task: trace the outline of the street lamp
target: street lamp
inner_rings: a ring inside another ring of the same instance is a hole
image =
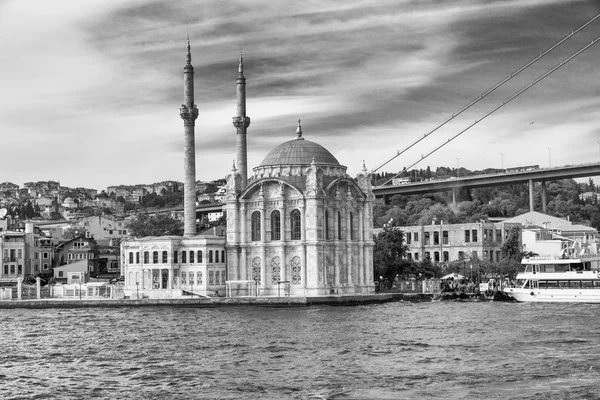
[[[503,163],[503,159],[504,153],[500,153],[501,157],[501,168],[503,172],[504,170]]]
[[[383,286],[383,276],[380,276],[380,285],[379,283],[380,288],[380,292],[382,292]]]
[[[139,299],[139,282],[136,282],[137,293],[136,298]]]
[[[456,157],[457,163],[457,178],[461,177],[460,176],[459,161],[461,159],[457,158]]]
[[[549,163],[549,167],[551,167],[551,147],[548,147],[548,151]]]

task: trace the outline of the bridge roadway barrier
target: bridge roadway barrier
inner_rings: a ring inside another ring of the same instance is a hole
[[[0,309],[10,309],[23,308],[36,309],[59,308],[102,308],[125,307],[148,307],[155,306],[212,308],[226,306],[251,306],[274,307],[302,307],[316,305],[346,306],[384,303],[398,301],[409,301],[413,302],[430,301],[434,298],[432,294],[418,294],[384,293],[382,294],[352,295],[322,296],[318,297],[238,297],[159,299],[68,299],[60,298],[4,301],[0,302]]]

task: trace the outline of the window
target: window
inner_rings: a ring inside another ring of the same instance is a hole
[[[500,242],[502,241],[502,238],[501,229],[497,229],[495,230],[496,234],[495,237],[495,241]]]
[[[407,244],[411,244],[411,240],[412,236],[411,233],[408,233],[405,235],[406,241]]]
[[[437,251],[435,251],[434,254],[434,260],[435,262],[439,262],[440,260],[440,253]]]
[[[149,251],[148,253],[147,251],[143,253],[143,255],[144,263],[147,264],[149,263]]]
[[[407,253],[407,259],[410,260],[412,259],[412,253]]]
[[[463,251],[459,251],[458,254],[458,256],[459,260],[463,260],[465,257],[465,255]]]
[[[478,231],[476,230],[472,230],[472,242],[477,242],[478,240]]]
[[[449,255],[448,251],[444,251],[443,254],[443,262],[448,262],[449,260]]]
[[[291,239],[294,240],[300,240],[301,238],[301,216],[300,211],[296,209],[292,211],[290,215],[291,223]]]
[[[330,237],[329,236],[329,215],[328,210],[325,210],[325,238],[327,241]]]
[[[140,253],[138,252],[136,252],[136,263],[139,264],[140,262]]]
[[[342,225],[341,212],[338,212],[338,223],[337,230],[338,232],[337,236],[338,240],[341,240],[342,238]]]
[[[197,255],[197,257],[198,263],[202,263],[203,261],[202,262],[203,257],[203,254],[201,250],[198,250]]]
[[[4,265],[4,274],[6,274],[7,276],[8,272],[8,265]]]
[[[181,263],[187,263],[187,253],[186,251],[182,251],[181,254]]]
[[[471,241],[470,238],[470,230],[465,230],[465,235],[464,239],[465,243],[469,243]]]
[[[18,254],[17,258],[21,259],[22,257],[22,249],[18,249]]]
[[[133,264],[134,256],[133,252],[129,252],[129,264]]]
[[[277,209],[271,213],[270,221],[271,223],[271,240],[280,240],[281,238],[281,228],[280,213]]]
[[[219,251],[215,251],[215,263],[219,263]]]
[[[429,260],[430,258],[430,252],[425,252],[424,258],[425,260]]]
[[[430,245],[430,232],[425,232],[424,235],[424,245]]]
[[[433,232],[434,241],[434,245],[439,245],[440,241],[440,237],[438,236],[440,236],[438,231],[434,231],[436,232]]]
[[[501,251],[496,251],[496,261],[499,262],[501,261]]]
[[[173,261],[174,263],[178,263],[179,262],[178,259],[178,251],[173,251]]]
[[[167,251],[163,251],[162,254],[162,263],[168,263],[168,253]]]
[[[221,251],[221,262],[224,263],[225,263],[225,251]]]
[[[209,263],[213,263],[213,252],[211,249],[208,254],[209,258],[208,256],[209,259],[208,260]]]
[[[17,270],[18,268],[18,274],[22,274],[23,269],[22,265],[18,265]]]
[[[493,262],[494,254],[493,250],[490,250],[489,253],[489,261],[492,262]]]
[[[48,252],[44,252],[43,254],[43,258],[45,259],[49,258],[49,254]]]
[[[449,235],[448,231],[443,231],[443,233],[442,244],[446,245],[449,244]]]
[[[10,272],[11,274],[15,274],[15,265],[13,264],[14,265],[10,265]]]
[[[418,232],[414,232],[413,236],[414,242],[418,242],[419,240],[419,236]]]
[[[159,257],[158,252],[159,251],[153,251],[153,262],[154,264],[158,264]]]
[[[194,251],[189,251],[189,259],[190,263],[194,263],[194,255],[195,255]]]
[[[415,253],[414,254],[414,259],[418,261],[419,259],[419,253],[417,252]]]
[[[64,274],[63,271],[59,271],[58,273],[58,277],[61,278],[65,275]]]
[[[350,221],[349,219],[350,225],[350,239],[353,240],[354,240],[354,228],[353,217],[353,213],[350,213],[349,215],[350,217]]]
[[[251,240],[254,241],[260,241],[261,239],[261,229],[260,212],[256,211],[252,213],[251,218]],[[208,262],[212,262],[211,258]]]
[[[43,269],[46,270],[48,269],[49,265],[46,263],[43,264]]]

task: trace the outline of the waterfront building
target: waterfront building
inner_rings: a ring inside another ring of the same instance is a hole
[[[125,278],[124,285],[124,294],[132,298],[170,298],[188,295],[213,295],[220,293],[225,294],[225,282],[227,278],[225,247],[225,238],[212,235],[198,235],[196,231],[196,190],[195,167],[195,121],[199,113],[194,102],[194,69],[191,63],[190,43],[188,38],[186,61],[184,69],[184,103],[180,109],[180,115],[184,123],[184,233],[183,237],[171,236],[147,237],[123,240],[121,244],[121,252],[122,274]]]
[[[55,266],[59,266],[85,260],[88,266],[87,271],[91,274],[98,272],[98,247],[94,239],[88,237],[80,236],[62,243],[57,246],[55,250]]]
[[[35,254],[35,243],[33,229],[33,225],[28,223],[24,232],[18,231],[4,231],[0,233],[0,252],[2,255],[2,262],[0,268],[0,282],[16,282],[18,278],[23,278],[34,277],[34,270],[32,260]]]
[[[476,259],[492,262],[500,262],[502,257],[501,249],[510,231],[514,226],[520,228],[521,224],[517,222],[484,222],[457,224],[446,224],[442,221],[438,224],[399,227],[404,233],[405,243],[408,247],[406,258],[418,261],[429,259],[436,264],[446,264],[454,261]]]
[[[334,294],[356,294],[372,292],[374,288],[372,275],[373,249],[372,206],[374,198],[369,175],[364,167],[355,180],[346,174],[346,170],[330,152],[319,144],[305,139],[299,120],[295,138],[276,146],[253,171],[251,178],[247,176],[246,133],[251,120],[246,114],[245,78],[243,74],[243,60],[240,54],[237,84],[237,115],[232,119],[237,131],[237,164],[227,178],[227,191],[225,197],[227,220],[227,265],[232,295],[245,286],[244,282],[254,282],[258,287],[258,293],[264,295],[279,295],[281,282],[286,284],[286,294],[293,296],[314,296]]]
[[[246,137],[250,119],[246,114],[245,78],[243,74],[243,60],[240,54],[237,82],[237,114],[233,119],[236,135],[237,163],[228,177],[223,192],[227,217],[226,237],[208,234],[196,235],[196,218],[194,129],[198,111],[193,101],[193,70],[188,40],[187,63],[184,69],[184,103],[179,111],[184,123],[184,237],[164,236],[124,240],[120,247],[125,280],[124,293],[132,297],[175,297],[189,294],[212,295],[226,292],[231,296],[253,294],[265,295],[314,296],[336,294],[359,294],[373,292],[373,247],[372,206],[374,198],[366,166],[354,180],[331,153],[319,144],[305,139],[299,121],[295,139],[286,141],[272,150],[258,167],[254,168],[252,176],[248,177]]]
[[[541,227],[553,233],[583,244],[588,243],[598,243],[598,233],[595,228],[579,224],[574,224],[567,219],[556,217],[535,211],[531,211],[505,220],[505,222],[514,223],[519,223],[524,226],[534,226]]]

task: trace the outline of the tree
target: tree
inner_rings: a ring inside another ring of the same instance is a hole
[[[391,287],[397,275],[401,275],[405,267],[411,263],[404,259],[407,250],[407,246],[403,243],[404,233],[397,227],[393,226],[393,219],[389,223],[384,225],[383,231],[379,233],[375,239],[374,254],[374,272],[376,277],[382,276],[387,287]]]
[[[127,228],[130,234],[136,238],[148,236],[179,235],[178,236],[183,235],[183,222],[177,219],[172,217],[168,214],[158,214],[155,216],[151,216],[145,213],[138,213],[131,219],[127,225]]]
[[[501,250],[503,261],[515,261],[520,263],[522,259],[522,251],[520,238],[521,236],[521,230],[518,226],[514,226],[509,230],[508,235],[503,244]]]

